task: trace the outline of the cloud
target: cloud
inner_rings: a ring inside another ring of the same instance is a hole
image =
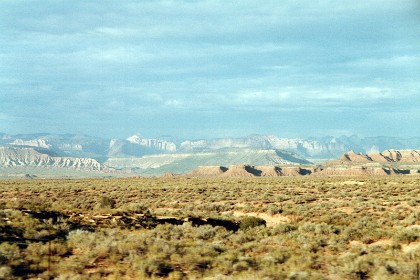
[[[260,110],[279,111],[325,110],[329,108],[338,109],[369,107],[373,108],[378,107],[378,103],[384,103],[392,101],[394,97],[391,93],[390,89],[386,88],[366,87],[348,87],[336,87],[317,89],[313,89],[302,87],[286,87],[280,88],[270,89],[266,91],[243,91],[227,97],[219,96],[219,99],[224,106],[239,109],[262,111]]]
[[[68,119],[75,119],[84,127],[89,127],[90,120],[118,123],[122,130],[130,130],[133,123],[148,127],[146,119],[159,120],[171,118],[171,130],[177,121],[194,130],[202,120],[215,119],[214,130],[227,131],[220,124],[229,116],[243,126],[256,112],[269,123],[278,114],[293,120],[297,115],[317,117],[313,114],[328,111],[333,115],[325,120],[352,124],[351,114],[346,115],[348,119],[341,118],[344,111],[358,112],[369,111],[375,113],[407,110],[414,113],[420,103],[416,73],[420,71],[419,47],[420,23],[414,0],[405,2],[372,0],[355,2],[347,1],[264,1],[246,0],[238,2],[229,2],[218,0],[192,1],[41,1],[4,0],[0,2],[0,68],[1,104],[7,104],[3,114],[25,120],[14,126],[25,128],[48,119],[53,127],[57,123],[67,123],[69,132],[76,127],[76,121],[72,124]],[[160,128],[166,129],[163,120]],[[333,126],[330,131],[341,129]]]

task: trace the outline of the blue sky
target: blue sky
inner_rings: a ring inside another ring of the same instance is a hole
[[[40,132],[61,133],[78,133],[108,137],[126,137],[137,132],[149,137],[166,134],[187,138],[246,136],[253,133],[292,137],[358,134],[362,136],[420,136],[420,4],[417,0],[315,1],[260,1],[252,0],[230,1],[120,1],[1,0],[0,5],[0,131],[12,134]]]

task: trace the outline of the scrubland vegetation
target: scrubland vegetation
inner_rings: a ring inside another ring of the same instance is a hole
[[[328,177],[310,178],[306,177],[189,179],[185,178],[153,179],[28,180],[0,180],[0,279],[134,279],[164,278],[173,279],[420,279],[420,176],[391,176],[387,177]]]

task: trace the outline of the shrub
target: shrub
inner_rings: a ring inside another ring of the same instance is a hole
[[[14,279],[13,276],[11,267],[7,266],[0,266],[0,279]]]
[[[112,209],[114,208],[116,203],[115,200],[109,197],[105,196],[102,196],[100,200],[96,207],[100,209],[102,208],[108,209]]]
[[[251,228],[253,228],[259,226],[264,226],[266,225],[266,221],[263,219],[256,217],[250,216],[248,216],[244,218],[240,221],[240,229],[245,230]]]
[[[0,244],[0,263],[4,264],[8,263],[9,264],[14,265],[18,264],[21,257],[21,255],[18,246],[15,244],[10,244],[5,242]]]
[[[284,224],[280,224],[273,228],[273,234],[283,234],[294,231],[298,229],[298,226],[292,224],[286,223]]]
[[[268,214],[273,215],[282,213],[282,211],[280,207],[278,205],[274,204],[270,204],[267,208],[267,210]]]
[[[119,208],[123,211],[127,213],[134,214],[149,214],[150,212],[150,211],[147,207],[140,203],[129,203]]]

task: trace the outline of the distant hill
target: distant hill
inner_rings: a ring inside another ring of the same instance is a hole
[[[365,154],[352,151],[345,153],[336,159],[327,161],[319,165],[293,166],[277,166],[231,165],[227,167],[223,166],[201,166],[184,176],[191,177],[260,177],[299,176],[311,175],[312,176],[377,176],[400,175],[412,175],[416,174],[420,175],[420,150],[387,150],[380,153],[376,152]]]
[[[242,165],[231,165],[227,167],[221,166],[200,166],[195,170],[191,172],[184,175],[184,176],[189,177],[226,177],[233,178],[256,177],[269,177],[292,176],[303,176],[313,174],[315,171],[315,169],[311,167],[289,166],[264,166]]]

